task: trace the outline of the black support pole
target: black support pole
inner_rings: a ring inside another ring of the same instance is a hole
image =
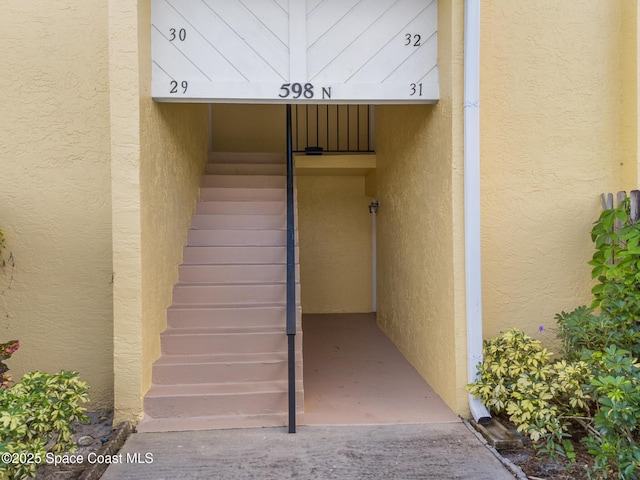
[[[287,175],[287,273],[286,296],[286,331],[288,342],[288,395],[289,433],[296,433],[296,392],[295,369],[295,352],[296,318],[295,277],[295,233],[294,218],[293,159],[291,105],[287,103],[286,110]]]

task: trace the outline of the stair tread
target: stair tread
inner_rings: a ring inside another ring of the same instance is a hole
[[[172,305],[167,309],[176,310],[186,310],[199,309],[206,310],[229,309],[234,309],[245,308],[246,303],[222,303],[216,304],[194,303],[184,303]],[[286,307],[286,302],[259,303],[253,303],[249,306],[256,307]],[[299,310],[299,301],[296,304]]]
[[[178,354],[170,355],[166,354],[161,356],[155,363],[157,365],[188,365],[220,363],[228,364],[231,363],[267,363],[288,361],[286,352],[260,352],[262,353],[244,354],[235,354],[231,353],[219,354],[212,353],[208,354]]]
[[[274,200],[264,200],[246,199],[242,200],[202,200],[198,202],[202,204],[207,207],[209,203],[213,206],[217,206],[217,204],[222,204],[226,206],[237,204],[241,206],[245,206],[248,204],[253,203],[262,205],[277,206],[286,206],[286,199]],[[219,188],[225,188],[224,186]]]
[[[252,174],[230,173],[204,173],[202,177],[237,177],[241,178],[252,177],[263,177],[267,178],[278,177],[284,177],[287,175],[282,175],[260,174]],[[275,187],[270,187],[273,188]]]
[[[221,162],[244,163],[248,162],[259,163],[286,164],[286,156],[284,153],[274,152],[217,152],[209,152],[208,159],[208,163],[217,163]]]
[[[152,384],[147,394],[148,398],[157,397],[165,397],[169,396],[176,397],[206,395],[248,395],[264,393],[286,393],[288,390],[287,380],[281,381],[249,382],[202,383],[200,384],[174,384],[166,385]],[[301,390],[301,382],[297,380],[296,391]]]
[[[240,187],[232,186],[209,186],[205,185],[200,187],[201,192],[209,190],[216,191],[221,191],[219,190],[228,191],[226,190],[234,191],[245,190],[254,192],[265,193],[265,191],[272,191],[272,193],[286,194],[287,189],[286,186],[273,186],[265,187],[245,186]],[[244,200],[232,200],[235,201],[260,201],[253,199],[249,198]],[[286,198],[274,200],[274,198],[268,201],[286,201]],[[203,200],[206,201],[221,201],[219,200]],[[215,175],[208,175],[211,176],[217,176]]]
[[[179,431],[207,430],[214,429],[227,429],[287,426],[288,412],[278,412],[280,413],[242,414],[228,414],[186,417],[179,416],[163,417],[153,417],[146,412],[144,418],[136,427],[137,431],[149,433],[156,432]]]
[[[274,232],[278,232],[287,231],[286,227],[269,227],[267,228],[263,227],[251,229],[243,228],[203,228],[189,227],[191,228],[188,230],[201,231],[229,232],[235,232],[233,233],[242,232],[246,232],[250,231],[252,232],[259,231]],[[233,214],[229,216],[234,216]],[[297,228],[294,230],[297,231]]]
[[[234,289],[240,287],[263,286],[280,286],[288,284],[286,280],[278,281],[260,281],[248,280],[241,283],[213,282],[186,282],[180,281],[174,284],[175,287],[228,287]],[[296,280],[295,284],[299,284],[299,280]]]
[[[269,217],[281,219],[287,217],[286,213],[271,214],[251,213],[195,213],[192,217],[216,218],[221,217],[228,218],[226,217],[236,218],[240,217],[244,218],[249,217],[258,217],[262,218]],[[265,229],[275,229],[273,228],[262,228]]]
[[[205,327],[186,327],[182,328],[178,327],[169,327],[160,335],[207,335],[211,334],[222,335],[235,335],[239,334],[246,335],[269,335],[282,333],[284,336],[285,332],[284,321],[282,326],[278,326],[242,327],[241,325],[235,326],[219,326],[213,325]],[[245,331],[247,330],[252,330],[249,332]]]
[[[170,309],[182,309],[186,310],[197,309],[207,310],[232,309],[236,310],[241,309],[251,309],[274,308],[281,308],[287,305],[283,302],[263,302],[261,303],[257,303],[247,304],[243,303],[239,304],[188,304],[172,305],[167,308]],[[298,309],[300,309],[299,300],[296,304]]]

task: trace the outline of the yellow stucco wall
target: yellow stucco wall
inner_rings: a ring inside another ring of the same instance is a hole
[[[640,111],[638,102],[640,98],[638,94],[639,82],[639,67],[638,56],[640,52],[638,42],[638,17],[640,13],[637,0],[623,0],[621,6],[622,10],[620,47],[621,59],[622,127],[622,144],[623,152],[622,161],[622,188],[628,191],[640,188],[640,172],[638,165],[640,158],[638,150],[639,146],[638,137],[640,123],[638,121]]]
[[[300,253],[301,302],[304,313],[372,312],[372,252],[371,215],[368,208],[371,199],[365,193],[365,175],[297,175],[298,224]],[[316,157],[316,162],[322,162],[323,158]]]
[[[172,287],[177,279],[177,266],[181,260],[186,237],[207,155],[209,129],[207,107],[203,105],[155,104],[150,97],[150,25],[149,2],[139,2],[137,6],[115,0],[111,4],[111,87],[120,93],[112,96],[112,111],[119,113],[111,115],[112,149],[114,264],[114,309],[115,341],[114,350],[116,419],[141,419],[143,396],[151,384],[151,365],[160,353],[159,333],[166,327],[166,308],[171,302]]]
[[[439,2],[439,23],[438,40],[440,84],[440,100],[437,105],[415,106],[380,106],[376,108],[376,126],[377,180],[379,201],[377,257],[378,323],[407,358],[451,408],[458,413],[466,415],[467,409],[464,387],[466,383],[466,348],[464,302],[464,256],[462,203],[462,137],[461,124],[462,102],[462,11],[460,2]]]
[[[222,152],[227,151],[254,152],[286,152],[286,113],[284,105],[223,104],[213,104],[212,109],[212,134],[213,150]]]
[[[592,223],[600,213],[599,192],[615,192],[635,182],[635,167],[624,168],[622,139],[624,107],[621,97],[623,75],[620,26],[625,18],[624,0],[601,2],[558,2],[550,0],[533,2],[484,1],[482,6],[481,77],[481,137],[483,300],[485,336],[493,336],[511,327],[519,327],[553,345],[556,333],[550,328],[539,336],[537,326],[554,327],[554,314],[590,302],[590,267],[586,264],[593,252],[589,234]]]
[[[109,0],[109,82],[111,94],[110,124],[111,134],[112,225],[114,282],[113,289],[113,331],[114,395],[115,421],[140,418],[142,406],[142,329],[141,325],[142,305],[141,297],[142,281],[141,262],[140,171],[140,85],[137,41],[138,19],[138,6],[124,0]]]
[[[166,328],[166,309],[171,303],[172,288],[178,277],[177,265],[182,261],[183,247],[186,243],[186,236],[199,192],[199,188],[207,156],[207,132],[208,118],[206,105],[162,104],[154,103],[148,95],[141,99],[143,126],[141,138],[142,149],[141,154],[141,236],[143,248],[142,257],[142,389],[145,393],[151,383],[151,365],[160,355],[159,333]]]
[[[3,2],[0,24],[2,54],[0,136],[0,227],[6,234],[8,247],[14,254],[16,266],[10,288],[8,276],[0,275],[0,342],[17,338],[22,347],[8,363],[15,380],[31,369],[52,372],[62,369],[77,370],[89,384],[93,408],[112,405],[113,384],[112,345],[111,229],[107,4],[107,0],[61,1],[45,5],[38,2]]]

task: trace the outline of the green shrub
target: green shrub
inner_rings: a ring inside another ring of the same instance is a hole
[[[80,405],[88,401],[86,382],[80,381],[77,372],[62,371],[52,375],[40,372],[35,372],[24,375],[21,381],[9,388],[0,389],[0,470],[0,474],[9,474],[10,478],[21,480],[33,475],[39,463],[44,462],[47,450],[54,452],[72,451],[76,448],[72,438],[71,423],[75,421],[87,421],[86,409]],[[19,461],[4,462],[3,453],[30,454],[29,458],[15,457]]]
[[[593,309],[582,305],[570,313],[562,312],[555,317],[559,329],[558,336],[562,342],[564,357],[570,360],[576,360],[593,351],[603,351],[612,344],[631,352],[635,355],[640,355],[640,331],[636,317],[629,315],[621,315],[614,317],[603,311],[596,315]]]
[[[618,479],[638,479],[640,472],[640,450],[637,445],[638,434],[640,426],[640,368],[629,352],[612,345],[602,351],[591,352],[589,362],[594,374],[589,386],[589,391],[595,403],[594,413],[588,426],[589,434],[584,439],[590,453],[595,456],[594,472],[599,474],[603,478],[607,478],[608,473],[614,473]],[[585,358],[589,353],[585,349]]]
[[[591,235],[596,250],[589,264],[593,267],[591,276],[598,280],[592,291],[594,299],[590,307],[582,306],[569,313],[563,312],[555,316],[563,349],[563,360],[551,362],[549,353],[536,341],[514,329],[496,339],[485,342],[484,363],[479,367],[480,379],[468,389],[497,413],[506,413],[522,432],[527,434],[547,452],[571,454],[571,445],[566,439],[568,423],[575,421],[585,428],[583,440],[596,461],[588,473],[593,478],[640,479],[640,368],[636,359],[640,354],[640,225],[629,220],[629,202],[628,198],[616,208],[605,210],[594,224]]]
[[[637,322],[640,317],[640,223],[634,224],[630,218],[630,202],[627,198],[615,208],[604,210],[592,228],[591,237],[596,249],[592,259],[589,263],[592,267],[592,278],[597,278],[598,282],[592,289],[594,297],[591,307],[597,308],[614,319],[625,321],[629,316],[637,323],[631,327],[637,335],[638,326]]]
[[[583,386],[590,382],[588,365],[584,361],[569,362],[565,361],[551,362],[551,353],[536,340],[516,329],[511,329],[495,339],[485,341],[483,346],[484,362],[478,366],[479,380],[468,386],[469,392],[498,414],[505,413],[516,426],[519,431],[527,435],[534,441],[553,446],[553,450],[562,452],[560,446],[565,437],[570,418],[576,416],[582,416],[588,409],[588,397]]]

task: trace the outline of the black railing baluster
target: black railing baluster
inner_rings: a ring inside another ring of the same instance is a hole
[[[355,152],[373,152],[371,139],[372,121],[369,105],[325,105],[325,115],[320,114],[320,105],[296,105],[295,116],[295,133],[294,152],[332,153]],[[309,110],[315,107],[315,126],[313,125],[314,117],[314,112]],[[310,138],[315,128],[315,139]],[[335,116],[331,112],[330,108],[335,108]],[[335,140],[330,134],[334,130]],[[301,108],[305,117],[301,118]],[[361,124],[366,120],[366,126]],[[366,115],[366,119],[362,118]]]
[[[326,140],[327,150],[330,150],[329,130],[329,129],[329,104],[325,105],[326,109]]]
[[[298,110],[301,106],[296,104],[296,145],[293,149],[294,151],[300,149],[300,129],[299,124],[300,126],[300,119],[299,121],[300,116],[300,112]]]
[[[357,108],[357,150],[360,151],[360,113],[361,105],[358,105]]]
[[[296,319],[295,271],[295,233],[294,216],[293,159],[292,136],[291,105],[287,103],[286,112],[287,174],[286,188],[287,192],[287,256],[286,306],[286,331],[288,343],[288,395],[289,433],[296,433],[296,393],[295,370],[295,353]]]
[[[336,152],[340,152],[340,105],[336,105]]]

